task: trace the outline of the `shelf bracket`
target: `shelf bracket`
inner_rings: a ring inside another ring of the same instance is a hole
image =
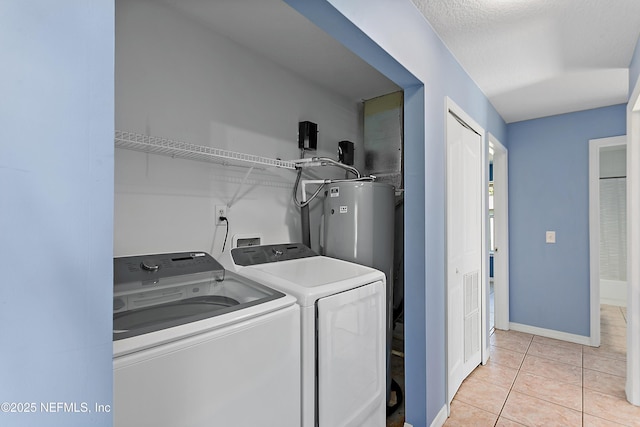
[[[253,170],[255,166],[255,164],[254,163],[247,171],[233,196],[227,205],[228,209],[229,207],[230,209],[235,202],[240,192],[249,176]]]

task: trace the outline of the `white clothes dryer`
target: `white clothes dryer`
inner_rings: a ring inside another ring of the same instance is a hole
[[[301,322],[302,386],[302,427],[330,427],[351,426],[384,427],[386,423],[385,322],[386,280],[383,273],[375,269],[336,259],[318,255],[302,244],[282,244],[236,248],[231,250],[230,257],[221,261],[241,275],[296,297],[300,308]]]
[[[277,426],[298,427],[300,423],[300,317],[295,298],[224,269],[215,259],[203,251],[114,258],[113,364],[114,368],[114,427],[144,427]],[[292,407],[282,412],[283,402]]]

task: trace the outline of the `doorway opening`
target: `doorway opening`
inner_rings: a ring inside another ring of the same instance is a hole
[[[591,303],[591,345],[598,347],[601,343],[601,305],[626,307],[627,295],[627,232],[626,157],[627,151],[626,135],[617,137],[589,140],[589,178],[590,258],[590,274],[592,298]]]
[[[613,146],[601,147],[599,155],[600,161],[599,190],[600,236],[599,248],[600,252],[599,266],[600,270],[600,303],[626,308],[627,295],[626,290],[627,283],[626,232],[626,141],[625,144]]]
[[[627,319],[628,323],[627,340],[627,362],[626,395],[630,403],[640,406],[640,324],[638,320],[640,316],[640,265],[636,262],[629,262],[627,268],[628,294],[627,303]],[[628,218],[637,218],[640,213],[640,80],[636,82],[627,107],[627,132],[628,136],[627,155],[627,171],[628,209],[627,214]],[[640,228],[637,221],[628,221],[628,241],[627,256],[629,260],[637,260],[640,252]]]
[[[494,177],[493,173],[494,167],[494,149],[493,144],[489,141],[489,153],[488,157],[489,165],[488,207],[489,235],[489,300],[489,335],[493,334],[495,327],[495,302],[494,271],[494,262],[496,245],[495,238],[495,227],[494,204]]]
[[[488,138],[489,149],[488,153],[489,159],[489,191],[488,210],[489,236],[488,240],[489,248],[489,296],[490,310],[490,315],[493,314],[493,319],[489,318],[489,330],[497,329],[504,330],[509,330],[509,274],[508,213],[508,150],[493,134],[489,133]]]
[[[627,276],[627,141],[626,136],[589,140],[589,214],[591,305],[591,332],[590,343],[607,357],[622,360],[627,357],[628,314],[627,309],[628,287]]]

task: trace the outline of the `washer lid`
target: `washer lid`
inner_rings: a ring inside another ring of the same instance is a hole
[[[317,299],[378,281],[386,282],[384,273],[368,267],[345,261],[323,256],[314,256],[305,258],[255,265],[241,268],[237,271],[242,275],[248,277],[294,296],[298,299],[298,303],[303,306],[313,305]]]
[[[226,272],[222,266],[208,254],[203,252],[188,252],[114,258],[113,340],[115,341],[174,327],[242,310],[285,297],[283,293],[231,272]]]

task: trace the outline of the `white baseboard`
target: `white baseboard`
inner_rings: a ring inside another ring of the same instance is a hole
[[[491,347],[490,343],[490,339],[487,339],[487,348],[485,348],[482,354],[482,362],[481,360],[482,365],[486,365],[487,364],[489,360]]]
[[[442,427],[446,421],[448,417],[447,409],[447,405],[444,405],[439,412],[431,424],[430,427]],[[405,422],[405,427],[407,427],[407,425]]]
[[[627,281],[600,279],[600,303],[603,304],[626,307],[627,299]]]
[[[574,343],[584,345],[591,345],[591,337],[585,336],[577,335],[559,331],[541,328],[517,323],[510,322],[510,329],[521,332],[528,333],[545,337]]]
[[[623,300],[619,299],[614,299],[600,298],[600,303],[605,305],[609,305],[621,307],[626,307],[626,299]]]
[[[442,427],[446,421],[448,417],[447,410],[447,405],[444,405],[439,412],[431,424],[430,427]],[[406,422],[405,421],[404,426],[405,427],[413,427],[412,425]]]

